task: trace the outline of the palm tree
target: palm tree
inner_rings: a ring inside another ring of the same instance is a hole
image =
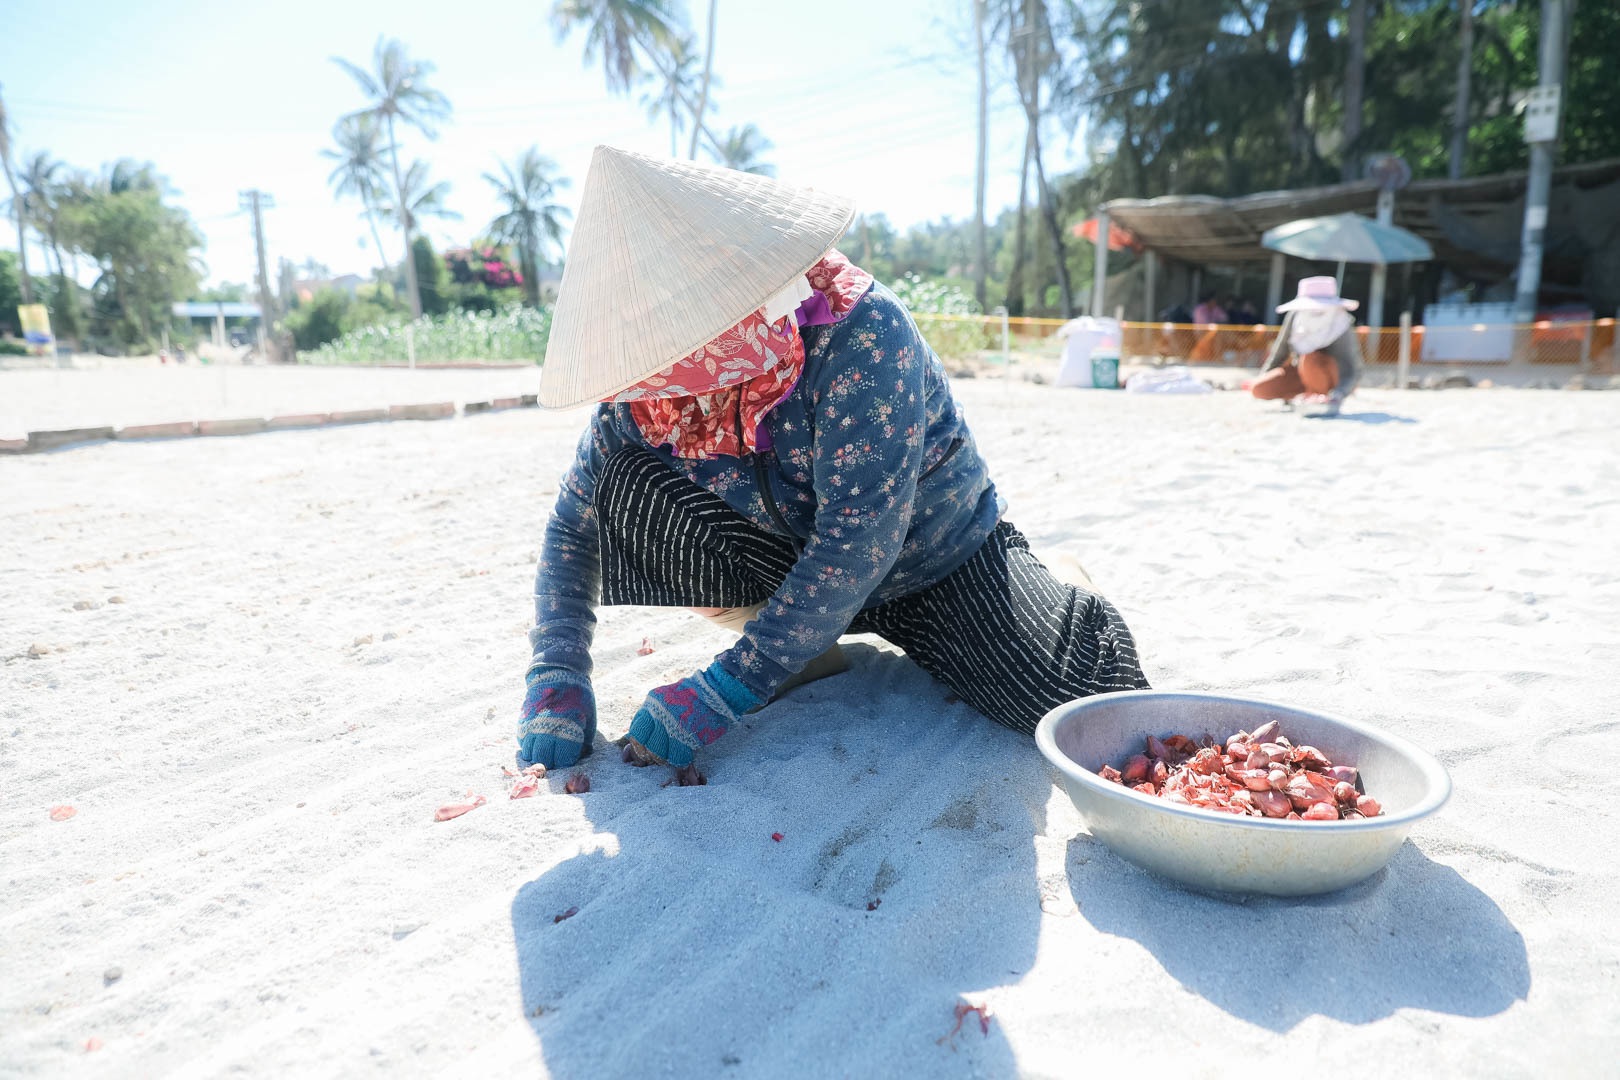
[[[638,60],[645,58],[668,83],[672,78],[673,58],[681,42],[679,15],[671,0],[555,0],[552,11],[553,30],[559,43],[578,27],[586,31],[584,55],[587,64],[600,56],[609,92],[628,93],[637,75],[644,71]],[[677,89],[676,96],[697,121],[693,132],[707,139],[712,150],[719,153],[719,142],[699,118],[699,112],[684,89]]]
[[[637,48],[656,62],[673,54],[679,43],[677,28],[679,17],[668,0],[557,0],[552,11],[553,26],[559,42],[578,26],[586,27],[585,56],[587,63],[600,53],[609,92],[628,93],[634,78],[641,70],[637,60]]]
[[[423,217],[436,217],[442,219],[459,219],[461,215],[444,205],[450,189],[448,180],[430,184],[427,163],[419,160],[413,162],[403,176],[400,188],[401,198],[394,202],[386,192],[379,209],[402,222],[409,236]],[[407,256],[407,266],[413,261]]]
[[[666,114],[669,118],[671,143],[670,157],[678,156],[677,139],[685,127],[686,118],[684,110],[697,82],[695,46],[690,37],[679,40],[671,55],[669,71],[655,83],[656,89],[650,90],[642,95],[641,104],[646,107],[649,120],[658,121]]]
[[[984,21],[986,0],[972,0],[978,80],[978,98],[974,228],[975,232],[975,298],[981,312],[986,310],[987,268],[987,241],[985,215],[987,176],[988,112],[988,84],[986,38]]]
[[[712,65],[716,34],[717,0],[710,0],[709,9],[704,70],[698,105],[694,113],[694,126],[689,152],[689,160],[696,160],[698,135],[702,128],[712,80]]]
[[[25,189],[22,196],[29,221],[47,243],[47,255],[54,254],[56,263],[56,275],[63,274],[61,248],[58,240],[57,211],[58,173],[63,163],[52,159],[48,152],[41,151],[36,153],[24,163],[20,176]],[[50,271],[50,260],[47,256],[46,269]]]
[[[369,72],[341,58],[332,59],[353,78],[373,104],[353,115],[370,115],[381,120],[386,127],[388,147],[394,180],[394,206],[408,210],[413,202],[407,197],[406,176],[400,169],[395,126],[397,120],[415,128],[430,140],[436,138],[436,124],[449,117],[450,105],[444,95],[424,83],[435,69],[431,63],[409,60],[402,42],[379,37],[373,52],[373,70]],[[407,212],[399,219],[404,232],[406,279],[413,317],[421,316],[421,301],[411,249],[411,218]]]
[[[1058,223],[1056,201],[1045,174],[1040,138],[1042,118],[1042,80],[1057,75],[1058,58],[1045,0],[1024,0],[1012,10],[1008,32],[1020,98],[1025,110],[1028,128],[1027,155],[1035,170],[1037,203],[1052,243],[1062,318],[1069,319],[1073,314],[1072,291],[1068,275],[1061,228]]]
[[[64,325],[75,330],[79,327],[79,309],[77,285],[66,273],[62,243],[64,202],[71,198],[71,184],[60,181],[57,174],[65,167],[61,161],[53,160],[47,152],[36,152],[25,164],[21,176],[26,188],[24,196],[29,219],[37,231],[47,241],[46,254],[54,255],[55,265],[53,297],[64,318]]]
[[[321,156],[337,162],[328,179],[338,197],[353,195],[361,200],[382,268],[386,271],[387,259],[376,223],[376,207],[386,190],[386,168],[381,143],[382,132],[374,115],[366,113],[343,117],[332,129],[336,149],[322,149]]]
[[[741,127],[732,127],[726,134],[717,151],[717,159],[722,166],[742,172],[775,177],[775,167],[760,160],[763,155],[773,148],[774,144],[763,136],[754,124],[748,124]]]
[[[540,305],[539,264],[544,245],[551,244],[561,251],[563,220],[571,214],[567,208],[550,200],[558,189],[568,186],[569,181],[558,174],[558,166],[553,160],[540,154],[536,147],[529,147],[514,164],[501,163],[501,176],[485,172],[484,177],[496,190],[505,210],[489,227],[494,239],[515,244],[518,250],[527,306],[537,309]]]
[[[24,200],[20,198],[12,167],[12,150],[8,114],[2,97],[0,100],[0,166],[4,170],[11,193],[11,204],[16,220],[19,248],[19,273],[21,298],[25,304],[33,302],[30,278],[27,267],[26,250],[25,211]]]

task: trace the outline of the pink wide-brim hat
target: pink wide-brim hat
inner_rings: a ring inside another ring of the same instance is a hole
[[[1358,301],[1340,298],[1336,279],[1332,275],[1302,278],[1298,284],[1298,293],[1295,299],[1278,306],[1277,312],[1287,312],[1304,309],[1339,308],[1353,312],[1360,306]]]

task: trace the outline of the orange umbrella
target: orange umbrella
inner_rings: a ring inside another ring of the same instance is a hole
[[[1143,250],[1143,245],[1130,231],[1110,221],[1108,239],[1109,250],[1130,250],[1136,252]],[[1071,231],[1076,236],[1093,244],[1097,242],[1098,221],[1096,217],[1091,217],[1073,227]]]

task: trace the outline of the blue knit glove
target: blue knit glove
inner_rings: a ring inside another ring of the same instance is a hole
[[[653,689],[634,717],[628,734],[654,756],[677,768],[692,765],[695,750],[716,741],[739,716],[762,704],[763,700],[723,669],[717,661],[703,671],[674,683]]]
[[[527,691],[520,714],[517,734],[523,759],[552,768],[569,766],[577,762],[596,734],[596,709],[592,687],[588,677],[562,667],[536,665],[527,676]]]

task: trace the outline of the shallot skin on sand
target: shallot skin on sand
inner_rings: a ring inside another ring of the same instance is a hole
[[[1147,736],[1143,753],[1133,755],[1119,768],[1104,764],[1097,775],[1139,793],[1215,812],[1290,820],[1321,821],[1357,820],[1382,814],[1378,800],[1358,791],[1359,772],[1352,766],[1334,763],[1313,746],[1295,746],[1281,733],[1277,721],[1271,721],[1250,732],[1239,731],[1220,743],[1208,735],[1200,742],[1181,734],[1164,737]]]

